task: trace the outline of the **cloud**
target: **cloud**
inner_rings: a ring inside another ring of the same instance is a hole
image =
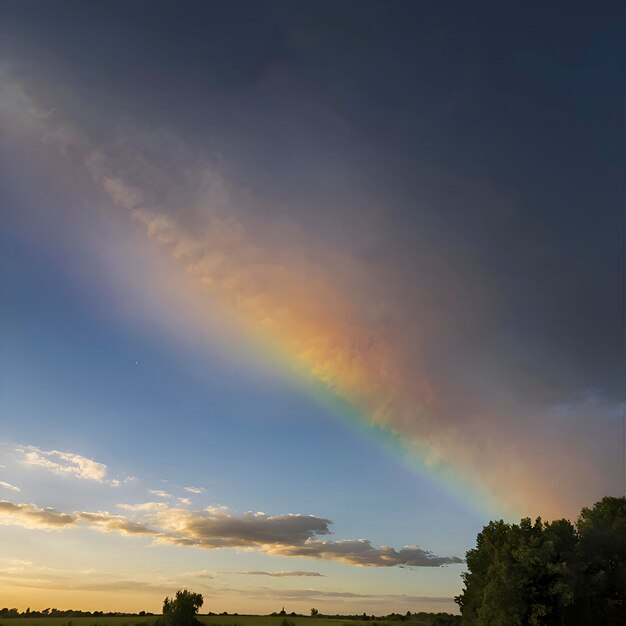
[[[22,526],[27,528],[60,529],[84,525],[101,532],[150,538],[156,543],[199,548],[209,550],[227,548],[254,549],[273,556],[311,558],[340,561],[349,565],[383,567],[401,566],[414,567],[434,567],[463,562],[458,557],[439,557],[412,545],[398,550],[384,546],[377,548],[365,539],[332,541],[320,540],[320,536],[329,535],[332,522],[326,518],[300,514],[270,515],[260,512],[236,515],[219,508],[210,508],[198,511],[170,507],[164,503],[147,503],[119,506],[140,518],[117,515],[105,511],[95,512],[77,512],[66,514],[49,509],[43,509],[33,504],[15,504],[8,501],[0,501],[0,523]],[[283,576],[319,576],[319,573],[302,571],[289,572],[246,571],[248,575]]]
[[[457,557],[440,557],[414,546],[408,546],[398,550],[384,546],[377,548],[372,546],[370,541],[364,539],[335,541],[321,541],[309,538],[303,545],[282,546],[275,552],[270,549],[270,553],[276,553],[282,556],[301,557],[306,557],[340,561],[351,565],[368,566],[384,566],[437,567],[449,564],[462,563],[463,560]]]
[[[200,487],[189,486],[185,486],[183,489],[191,493],[198,494],[203,493],[204,489]]]
[[[75,512],[70,514],[58,512],[50,508],[42,508],[34,504],[17,504],[4,500],[0,500],[0,524],[9,525],[16,525],[33,529],[59,530],[70,527],[77,526],[80,522],[84,522],[89,526],[103,532],[115,532],[125,535],[148,535],[154,537],[158,536],[158,532],[128,518],[124,516],[115,515],[105,512]]]
[[[126,535],[144,535],[153,537],[158,536],[158,532],[141,523],[136,522],[122,515],[115,515],[105,512],[89,513],[91,512],[78,512],[74,514],[76,521],[85,521],[90,526],[104,532],[117,532]]]
[[[87,576],[88,580],[84,580],[87,575],[74,573],[58,574],[48,572],[40,573],[27,573],[19,575],[13,572],[8,575],[0,574],[0,579],[5,587],[19,587],[31,589],[37,589],[83,591],[100,591],[131,592],[172,593],[174,585],[162,583],[120,578],[112,580],[102,577]]]
[[[20,488],[7,482],[1,481],[0,482],[0,487],[3,488],[14,491],[18,492],[21,491]]]
[[[148,489],[147,492],[153,495],[163,498],[171,498],[172,496],[173,495],[165,491],[161,490]]]
[[[220,509],[211,508],[200,511],[190,511],[186,509],[169,508],[155,512],[154,519],[161,527],[168,530],[168,534],[162,537],[162,541],[183,545],[200,547],[209,549],[229,547],[263,547],[294,544],[301,544],[311,537],[330,534],[330,520],[312,515],[289,514],[271,516],[260,512],[254,513],[250,512],[237,516]]]
[[[23,455],[22,462],[28,465],[42,468],[62,476],[73,476],[87,480],[103,483],[107,474],[107,466],[90,458],[74,453],[55,450],[43,450],[34,446],[22,446],[15,449]]]
[[[16,587],[37,589],[88,591],[140,592],[170,594],[181,584],[201,584],[202,591],[215,598],[225,595],[292,600],[313,600],[322,602],[339,599],[368,604],[374,604],[386,600],[395,605],[408,603],[412,604],[431,603],[437,604],[452,603],[452,597],[394,594],[360,593],[347,590],[304,589],[282,589],[265,586],[240,588],[220,586],[206,586],[216,578],[212,573],[205,571],[184,573],[172,578],[163,578],[159,576],[151,580],[144,580],[89,570],[72,570],[40,566],[27,561],[13,559],[0,573],[0,584],[7,588]],[[299,575],[299,572],[284,572],[285,575]],[[248,572],[252,574],[266,575],[266,572]]]
[[[5,572],[0,572],[0,583],[7,587],[20,587],[32,589],[87,591],[143,592],[171,594],[180,581],[166,580],[141,580],[88,571],[80,572],[51,568],[29,566],[20,569],[12,568]],[[242,589],[229,587],[213,587],[205,589],[214,597],[226,594],[230,595],[263,598],[269,597],[288,600],[317,600],[321,602],[334,599],[353,600],[370,604],[386,600],[395,603],[452,603],[452,597],[391,594],[359,593],[338,590],[332,591],[320,589],[279,589],[264,587]],[[197,578],[212,580],[213,575],[201,573],[185,575]]]
[[[167,509],[168,507],[167,503],[163,502],[144,502],[146,503],[129,504],[123,503],[118,505],[119,508],[130,511],[153,511],[161,509]]]
[[[302,599],[317,599],[321,600],[332,599],[340,599],[376,602],[383,600],[387,600],[397,603],[401,602],[416,603],[432,602],[433,603],[452,603],[454,598],[443,596],[424,596],[397,594],[387,594],[361,593],[346,591],[332,591],[317,589],[274,589],[264,588],[257,590],[242,590],[241,593],[247,593],[256,597],[271,596],[293,600]]]
[[[76,522],[75,516],[57,512],[53,509],[48,508],[44,509],[32,504],[17,504],[4,500],[0,500],[0,524],[9,525],[18,525],[27,528],[36,528],[52,530],[74,525]]]
[[[315,571],[270,571],[248,570],[246,571],[235,572],[236,574],[257,576],[280,577],[323,577],[323,574]]]
[[[434,343],[432,329],[443,322],[440,310],[432,311],[426,298],[417,306],[407,300],[406,285],[383,275],[382,269],[362,262],[361,251],[335,250],[310,237],[294,224],[265,224],[238,206],[246,201],[211,164],[197,161],[176,137],[159,135],[148,140],[149,132],[141,137],[124,139],[133,154],[132,162],[114,149],[96,148],[84,154],[87,173],[152,241],[158,243],[174,268],[210,295],[212,309],[271,339],[331,392],[346,399],[361,410],[365,419],[398,435],[409,450],[420,455],[425,462],[450,476],[451,468],[460,468],[458,475],[472,478],[507,506],[541,500],[551,507],[558,498],[543,477],[547,472],[531,477],[525,459],[527,446],[516,446],[535,430],[523,429],[524,417],[515,406],[497,406],[491,394],[489,411],[469,397],[480,387],[473,382],[454,381],[459,370],[434,376],[428,362],[438,362],[451,341],[449,333],[434,348],[435,354],[427,354],[427,346]],[[143,151],[142,142],[174,144],[187,167],[163,171],[152,150]],[[152,181],[155,173],[167,191],[167,200],[160,196]],[[188,184],[189,177],[197,183],[197,188]],[[195,313],[198,320],[207,318]]]
[[[43,136],[50,150],[72,155],[67,166],[109,198],[111,211],[122,224],[144,234],[146,248],[160,247],[163,263],[179,280],[181,291],[192,285],[175,313],[158,307],[174,325],[206,329],[209,309],[271,341],[333,393],[349,401],[366,422],[388,430],[423,464],[462,484],[466,493],[467,482],[480,486],[499,511],[569,515],[608,492],[619,490],[619,423],[612,417],[616,403],[608,396],[602,405],[567,407],[582,378],[574,367],[562,367],[556,352],[547,355],[542,340],[552,334],[542,326],[533,338],[523,331],[532,320],[521,316],[527,303],[535,310],[541,300],[533,288],[530,301],[513,289],[525,281],[512,281],[505,291],[488,281],[501,271],[484,265],[457,219],[461,216],[499,214],[498,198],[454,177],[440,201],[458,227],[438,230],[437,211],[411,210],[416,221],[384,202],[377,222],[373,205],[350,188],[337,189],[337,198],[328,198],[328,208],[307,206],[304,199],[294,196],[282,207],[266,210],[267,198],[253,198],[219,162],[187,145],[174,133],[127,124],[123,133],[98,132],[98,143],[89,140],[89,127],[77,131],[58,109],[52,117],[46,113],[55,103],[38,104],[9,74],[3,105],[5,120],[16,120],[28,135]],[[342,231],[339,222],[341,204],[361,216]],[[148,298],[158,291],[148,272],[136,281]],[[313,214],[330,227],[308,228]],[[544,274],[528,272],[528,284],[533,284]],[[559,311],[574,315],[576,307],[560,307]],[[481,210],[459,211],[467,202]],[[584,468],[575,460],[583,457],[591,460]],[[479,494],[470,493],[467,501],[479,502]],[[576,421],[560,417],[580,413]],[[181,323],[181,314],[194,323]]]

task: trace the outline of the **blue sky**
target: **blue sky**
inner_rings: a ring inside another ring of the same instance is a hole
[[[23,232],[17,220],[6,222],[2,235],[2,260],[9,279],[4,282],[3,413],[12,417],[3,425],[3,479],[40,506],[73,512],[78,503],[87,510],[113,509],[122,501],[154,501],[153,490],[192,499],[195,506],[223,505],[235,511],[320,513],[332,519],[337,538],[366,537],[376,544],[413,544],[418,533],[433,551],[462,555],[481,525],[482,518],[426,476],[409,469],[364,433],[358,432],[272,361],[246,351],[246,359],[232,357],[241,349],[237,335],[229,336],[226,347],[218,339],[200,349],[180,346],[175,339],[160,337],[154,329],[140,324],[150,312],[143,308],[120,312],[106,305],[113,287],[88,287],[103,280],[103,269],[42,233]],[[416,571],[404,570],[374,573],[349,566],[299,560],[296,570],[289,560],[253,554],[194,554],[188,548],[181,554],[165,554],[154,560],[158,568],[175,562],[180,570],[256,571],[324,571],[332,590],[400,595],[444,597],[456,589],[460,565],[449,566],[432,580]],[[128,546],[129,541],[87,536],[71,540],[44,532],[33,544],[32,531],[16,531],[4,526],[3,543],[10,560],[58,566],[61,552],[91,548],[88,560],[77,556],[75,568],[90,566],[118,570],[120,575],[151,579],[144,567],[146,545]],[[21,445],[74,452],[106,464],[112,477],[137,479],[114,490],[38,468],[25,468],[13,451]],[[160,607],[158,591],[110,601],[104,587],[96,596],[68,595],[68,601],[86,606],[105,600],[120,608]],[[373,598],[372,611],[383,607],[440,608],[440,601]],[[11,187],[5,191],[18,216],[33,211],[32,200]],[[307,601],[269,597],[248,606],[263,611],[288,600],[296,610],[306,610]],[[237,610],[242,600],[218,592],[215,609]],[[356,610],[352,603],[321,597],[330,609]],[[45,190],[47,210],[57,190]],[[185,491],[184,487],[199,485],[201,494]],[[94,564],[93,543],[100,554]],[[58,203],[68,200],[62,191]]]
[[[620,494],[623,393],[621,266],[623,131],[620,57],[623,9],[615,5],[596,12],[548,8],[537,14],[523,5],[424,5],[405,3],[92,3],[4,2],[0,111],[7,137],[2,147],[0,255],[2,261],[0,547],[12,606],[157,611],[164,595],[186,585],[205,594],[207,611],[266,612],[277,609],[352,613],[454,609],[464,554],[489,519],[568,516],[607,494]]]

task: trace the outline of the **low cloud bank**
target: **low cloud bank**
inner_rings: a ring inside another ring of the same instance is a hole
[[[339,561],[350,565],[381,567],[401,566],[416,567],[435,567],[463,562],[460,558],[453,556],[438,556],[416,546],[406,546],[398,550],[387,546],[375,547],[366,539],[332,541],[319,538],[331,534],[329,519],[312,515],[290,514],[273,516],[260,512],[235,515],[222,509],[212,508],[196,511],[170,507],[162,502],[152,507],[149,502],[142,505],[123,505],[124,509],[135,513],[136,518],[105,512],[82,512],[64,513],[30,503],[18,504],[0,499],[0,524],[21,526],[27,528],[50,530],[87,526],[95,530],[151,538],[156,543],[193,547],[204,549],[238,548],[259,550],[273,556],[311,558]],[[249,571],[240,573],[273,576],[321,576],[316,572],[273,572]]]
[[[324,577],[321,573],[314,571],[270,571],[249,570],[245,571],[235,572],[244,575],[252,575],[274,577]]]
[[[311,557],[344,562],[352,565],[369,566],[391,566],[434,567],[454,563],[462,563],[462,559],[455,557],[439,557],[416,546],[406,546],[399,550],[387,546],[375,547],[366,539],[336,541],[322,541],[310,539],[302,545],[291,546],[280,551],[281,556]]]

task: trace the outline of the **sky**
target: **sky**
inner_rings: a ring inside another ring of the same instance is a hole
[[[361,613],[455,610],[465,553],[489,519],[576,518],[580,508],[624,490],[623,141],[623,7],[517,3],[319,2],[125,2],[4,0],[0,6],[0,120],[3,130],[0,177],[1,339],[0,382],[0,606],[159,612],[164,596],[184,586],[204,594],[203,612],[267,613],[274,610]]]

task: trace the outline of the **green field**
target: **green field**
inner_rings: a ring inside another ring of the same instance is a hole
[[[138,624],[150,624],[160,616],[97,616],[92,617],[56,617],[34,618],[11,618],[0,620],[0,626],[108,626],[134,626]]]
[[[389,622],[383,621],[370,621],[364,622],[353,620],[325,618],[317,618],[290,616],[245,616],[241,615],[213,616],[199,615],[198,619],[208,626],[280,626],[284,619],[295,626],[312,626],[313,620],[320,626],[389,626]],[[0,626],[135,626],[141,624],[150,626],[159,616],[96,616],[92,617],[60,617],[38,618],[11,618],[0,620]],[[411,626],[416,626],[416,622],[406,622]]]
[[[230,615],[226,616],[218,615],[213,616],[199,615],[198,619],[207,626],[281,626],[284,619],[295,626],[313,626],[313,622],[318,626],[393,626],[429,626],[434,616],[430,615],[422,617],[415,615],[412,619],[402,622],[379,620],[364,621],[341,618],[316,618],[292,616],[260,616]],[[5,618],[0,621],[0,626],[150,626],[159,616],[113,616],[26,618]]]

